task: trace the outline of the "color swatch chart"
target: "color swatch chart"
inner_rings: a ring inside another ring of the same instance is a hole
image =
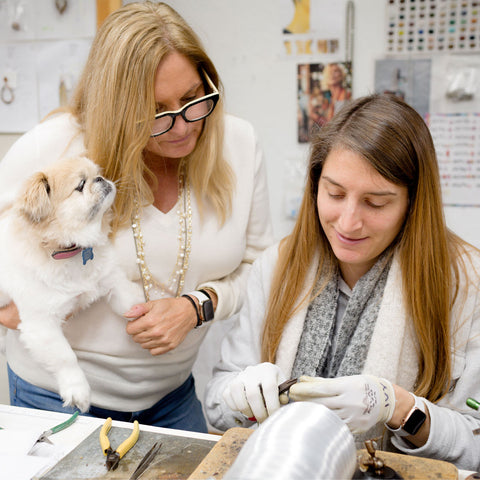
[[[398,54],[407,54],[441,52],[480,52],[480,1],[474,0],[388,0],[387,13],[387,34],[386,45],[387,53]]]
[[[445,205],[456,206],[480,206],[480,114],[428,114],[426,120],[432,135],[436,151],[440,172],[443,201]]]

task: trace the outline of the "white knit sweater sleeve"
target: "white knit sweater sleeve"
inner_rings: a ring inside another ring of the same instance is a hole
[[[223,393],[227,385],[237,374],[248,366],[257,364],[261,362],[261,347],[260,342],[266,306],[269,294],[272,272],[277,259],[278,245],[273,245],[264,252],[254,263],[249,275],[245,299],[237,321],[221,343],[221,359],[214,369],[212,378],[207,385],[204,404],[208,420],[216,428],[223,430],[237,426],[249,427],[253,423],[240,413],[231,411],[223,399]]]
[[[403,452],[418,456],[438,459],[453,463],[459,468],[478,471],[480,467],[480,436],[473,433],[474,429],[480,428],[480,412],[472,409],[466,405],[466,398],[471,397],[480,400],[480,297],[478,277],[480,273],[480,256],[474,251],[472,257],[472,263],[468,264],[469,274],[473,277],[467,289],[463,278],[457,300],[452,312],[452,372],[453,382],[449,392],[440,400],[434,404],[425,400],[430,416],[430,433],[426,444],[419,448],[414,448],[413,445],[400,438],[392,437],[392,443]]]

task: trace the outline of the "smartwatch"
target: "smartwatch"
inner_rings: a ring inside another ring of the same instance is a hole
[[[415,398],[415,403],[411,410],[407,414],[402,421],[400,427],[396,429],[391,428],[386,424],[387,428],[391,431],[396,435],[402,437],[416,434],[424,423],[426,419],[425,406],[423,401],[415,395],[411,394]]]
[[[202,322],[208,322],[214,319],[214,314],[213,303],[208,293],[204,290],[199,291],[193,291],[188,293],[187,295],[193,296],[197,298],[199,302],[200,308],[200,317]]]

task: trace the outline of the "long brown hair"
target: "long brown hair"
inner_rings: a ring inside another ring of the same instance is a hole
[[[222,88],[217,71],[198,38],[191,28],[177,12],[164,3],[139,2],[128,4],[110,14],[99,29],[93,42],[87,62],[75,92],[69,109],[77,119],[84,134],[87,154],[101,166],[106,177],[117,182],[119,189],[115,202],[114,231],[130,221],[134,206],[134,197],[138,198],[143,205],[153,203],[153,195],[144,174],[149,172],[143,160],[143,150],[150,137],[150,120],[155,114],[154,81],[157,68],[162,59],[175,50],[190,60],[201,76],[204,71],[222,93]],[[211,202],[222,224],[231,210],[232,193],[234,182],[233,171],[223,157],[223,104],[221,96],[214,112],[205,120],[204,128],[195,148],[186,161],[187,173],[201,211],[206,200]]]
[[[312,298],[315,281],[304,298],[299,298],[305,287],[307,273],[317,255],[319,259],[318,273],[327,265],[336,266],[336,260],[319,222],[317,207],[318,185],[324,162],[333,148],[344,148],[363,156],[385,179],[408,188],[409,207],[404,225],[396,240],[394,248],[401,265],[404,300],[407,313],[411,319],[418,343],[418,357],[419,369],[415,392],[435,402],[445,394],[451,381],[450,324],[451,307],[456,297],[460,265],[464,266],[459,258],[461,252],[465,251],[466,243],[447,229],[443,212],[438,167],[433,142],[428,128],[420,115],[400,99],[389,95],[372,95],[350,102],[328,123],[313,136],[306,185],[298,218],[291,235],[281,242],[279,259],[274,274],[262,340],[262,361],[274,361],[283,330],[289,318]],[[323,286],[328,283],[329,278],[324,278]]]

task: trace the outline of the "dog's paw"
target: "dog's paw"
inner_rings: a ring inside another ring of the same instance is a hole
[[[110,305],[113,311],[119,315],[122,315],[129,310],[134,305],[145,302],[145,298],[143,288],[138,284],[133,282],[129,282],[124,284],[122,289],[117,289],[112,291],[109,300]]]
[[[67,379],[59,380],[59,393],[64,401],[63,404],[64,407],[71,406],[75,406],[79,408],[82,413],[88,411],[90,404],[90,387],[82,371],[80,375],[72,375]]]

